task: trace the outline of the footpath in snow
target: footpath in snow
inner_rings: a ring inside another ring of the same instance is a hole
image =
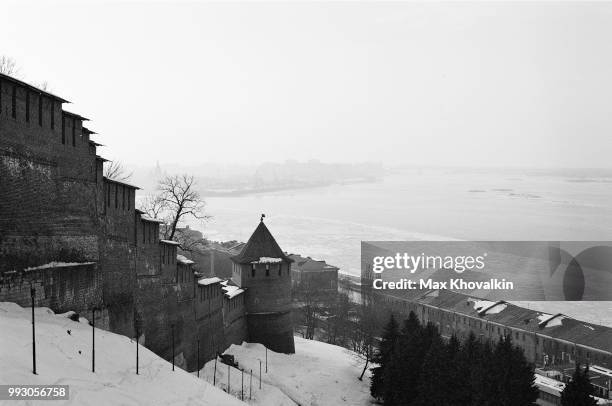
[[[37,375],[32,375],[31,308],[22,308],[14,303],[0,302],[0,384],[17,384],[44,385],[57,384],[70,386],[70,400],[49,402],[55,405],[178,405],[199,405],[220,406],[245,405],[241,401],[189,373],[178,368],[173,372],[169,363],[142,346],[139,350],[140,358],[140,375],[135,374],[136,343],[127,337],[96,329],[96,373],[91,373],[91,352],[92,328],[83,317],[77,322],[61,315],[56,315],[48,308],[35,308],[36,324]],[[2,405],[18,405],[41,404],[40,401],[9,401],[0,401]]]
[[[265,372],[265,348],[262,344],[244,343],[240,346],[233,345],[224,353],[234,355],[239,368],[245,368],[245,392],[248,396],[249,384],[248,372],[253,371],[252,393],[254,398],[245,401],[251,404],[271,406],[292,405],[298,404],[304,406],[371,405],[371,398],[369,392],[369,372],[365,375],[362,382],[357,379],[363,367],[363,362],[357,359],[354,353],[344,348],[316,341],[295,337],[295,345],[296,353],[289,355],[268,351],[268,373]],[[230,368],[230,392],[240,398],[241,382],[241,373],[239,369]],[[228,366],[217,362],[216,385],[226,389],[227,383]],[[214,360],[207,363],[201,371],[201,377],[212,383]],[[262,391],[259,390],[259,373],[260,359],[262,363]]]

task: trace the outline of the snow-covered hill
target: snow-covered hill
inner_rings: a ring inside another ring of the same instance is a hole
[[[268,351],[268,373],[265,372],[265,347],[260,344],[244,343],[240,346],[233,345],[224,353],[234,355],[236,363],[247,372],[253,371],[253,399],[247,403],[269,406],[279,406],[299,404],[303,406],[348,405],[352,406],[369,405],[371,401],[369,390],[369,373],[365,375],[362,382],[357,379],[363,367],[363,362],[357,359],[353,353],[341,347],[295,337],[295,354],[288,355]],[[241,377],[239,369],[232,368],[230,374],[231,392],[240,397]],[[216,380],[218,386],[227,388],[227,366],[218,362]],[[214,361],[210,361],[201,372],[201,376],[212,383]],[[262,363],[262,392],[258,389],[260,359]],[[245,390],[248,395],[248,374],[245,372]]]
[[[245,404],[215,387],[178,368],[173,372],[170,364],[142,346],[140,348],[140,375],[135,375],[135,342],[124,336],[96,329],[96,373],[91,373],[91,348],[92,328],[84,318],[77,322],[57,314],[46,308],[35,308],[36,322],[37,375],[32,374],[30,308],[25,309],[13,303],[1,302],[0,307],[0,384],[37,384],[42,385],[55,384],[70,385],[70,399],[66,401],[54,401],[53,404],[88,405],[196,405],[224,406]],[[14,405],[23,404],[36,404],[40,402],[10,400],[0,404]]]

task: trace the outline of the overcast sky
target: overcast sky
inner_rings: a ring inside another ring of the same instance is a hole
[[[574,167],[612,167],[612,4],[596,3],[288,3],[170,3],[128,2],[35,4],[22,1],[1,5],[0,53],[16,59],[28,81],[48,81],[52,91],[74,103],[64,107],[92,119],[88,126],[99,133],[97,140],[106,145],[101,154],[136,166],[163,162],[250,162],[319,159],[325,161],[378,161],[413,164],[487,165]]]

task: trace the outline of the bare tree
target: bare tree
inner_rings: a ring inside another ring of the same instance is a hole
[[[200,220],[206,220],[211,218],[204,213],[205,203],[196,188],[196,183],[194,177],[190,175],[184,174],[178,175],[167,176],[159,181],[158,189],[160,198],[166,206],[166,211],[169,215],[171,219],[165,237],[172,240],[175,237],[177,226],[185,217],[191,217]]]
[[[105,163],[104,176],[109,179],[120,181],[125,181],[129,180],[132,176],[134,172],[128,172],[120,161],[109,161]]]
[[[374,354],[376,343],[376,338],[380,328],[379,315],[371,304],[366,303],[361,306],[359,310],[357,325],[353,330],[352,342],[353,344],[353,350],[364,362],[364,366],[360,376],[358,379],[362,380]]]
[[[17,78],[21,77],[20,69],[15,60],[7,56],[1,55],[0,58],[0,73]]]
[[[177,229],[174,238],[175,242],[176,241],[180,244],[180,248],[184,251],[191,253],[195,252],[201,252],[208,244],[206,239],[202,237],[196,235],[196,233],[188,232],[193,230],[185,229]]]
[[[299,282],[293,289],[293,297],[297,303],[300,311],[299,313],[301,321],[304,325],[306,329],[304,336],[307,339],[314,339],[318,319],[323,312],[323,307],[322,303],[319,299],[318,290],[311,281],[307,279]]]

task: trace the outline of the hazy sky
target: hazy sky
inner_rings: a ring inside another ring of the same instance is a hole
[[[162,162],[251,162],[318,159],[326,161],[357,161],[370,160],[414,164],[502,165],[612,167],[612,4],[598,3],[262,3],[128,2],[38,4],[21,1],[2,5],[0,21],[0,53],[15,57],[28,81],[48,81],[52,91],[74,103],[64,107],[92,119],[89,127],[100,134],[96,140],[108,146],[100,150],[102,155],[140,165]]]

